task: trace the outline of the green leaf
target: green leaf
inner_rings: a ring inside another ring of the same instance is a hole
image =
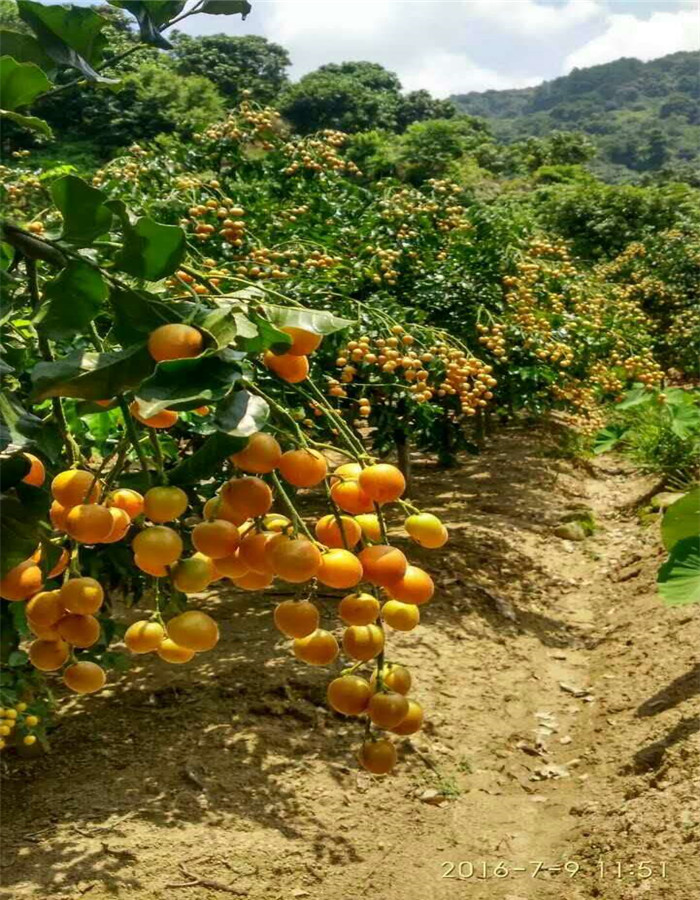
[[[214,422],[218,430],[234,437],[248,437],[263,428],[269,416],[269,406],[265,400],[243,389],[234,391],[217,405]]]
[[[75,175],[66,175],[53,182],[51,189],[53,200],[63,216],[63,230],[62,239],[78,246],[88,246],[96,239],[109,231],[112,221],[112,213],[104,202],[106,198],[103,193]]]
[[[28,654],[23,650],[13,650],[8,657],[7,664],[9,667],[14,668],[23,666],[28,662],[29,658]]]
[[[108,289],[98,269],[81,260],[73,260],[56,278],[46,284],[44,293],[45,301],[34,320],[42,335],[54,340],[67,339],[84,332],[98,314],[108,294]]]
[[[611,424],[602,429],[595,435],[593,447],[594,454],[602,454],[613,450],[618,444],[628,430],[628,427],[617,424]]]
[[[47,122],[37,117],[24,115],[16,112],[0,109],[0,118],[8,119],[14,122],[18,125],[33,131],[37,131],[48,137],[53,137],[53,132]]]
[[[165,324],[181,322],[189,318],[196,307],[194,303],[187,301],[165,301],[148,291],[114,287],[110,293],[110,300],[114,313],[114,323],[110,334],[123,345],[145,340],[152,331]]]
[[[23,488],[32,490],[2,495],[2,513],[0,520],[0,544],[2,548],[2,555],[0,572],[3,577],[8,571],[28,558],[36,549],[40,539],[42,521],[46,524],[46,518],[50,501],[48,493],[27,485],[20,485]]]
[[[671,429],[676,436],[685,441],[700,431],[700,409],[694,405],[679,405],[668,408],[671,415]]]
[[[662,565],[659,571],[657,580],[659,593],[666,604],[672,606],[684,605],[700,602],[700,537],[686,537],[675,544],[666,563]]]
[[[200,10],[203,13],[218,15],[222,15],[241,14],[243,19],[247,17],[252,8],[248,0],[204,0]]]
[[[664,546],[670,551],[677,542],[687,537],[700,536],[700,487],[696,487],[675,502],[667,509],[661,524],[661,533]]]
[[[8,490],[21,482],[24,477],[29,473],[31,466],[29,459],[21,453],[16,454],[8,457],[0,457],[0,487],[3,491]]]
[[[221,305],[215,310],[206,312],[197,320],[197,324],[211,336],[220,348],[233,344],[239,350],[250,355],[256,355],[268,349],[278,353],[284,353],[291,344],[291,338],[256,312],[249,312],[240,304],[231,304],[227,306]]]
[[[9,55],[19,62],[32,62],[48,73],[52,74],[57,70],[54,62],[43,50],[40,43],[33,35],[27,34],[4,28],[0,28],[0,55]]]
[[[60,455],[62,447],[62,440],[56,428],[24,409],[15,401],[7,396],[4,392],[0,392],[0,418],[3,424],[1,437],[3,446],[13,443],[18,447],[28,447],[35,446],[50,459],[57,459]]]
[[[102,61],[103,52],[108,40],[101,32],[109,20],[97,13],[94,9],[74,6],[45,5],[31,0],[18,0],[17,4],[19,15],[35,33],[43,49],[53,60],[61,65],[77,69],[90,80],[108,82],[115,81],[99,75],[94,67]]]
[[[270,322],[280,327],[297,327],[316,334],[326,335],[346,328],[353,324],[352,320],[338,317],[328,311],[286,307],[268,304],[261,304],[265,308]]]
[[[20,63],[10,56],[1,56],[0,61],[0,93],[3,109],[9,111],[31,104],[35,98],[49,90],[52,85],[41,68],[30,62]]]
[[[219,356],[203,356],[194,358],[165,361],[158,364],[153,375],[143,382],[137,393],[141,414],[145,417],[150,417],[165,409],[194,409],[200,406],[209,404],[225,396],[230,390],[232,386],[241,376],[240,362],[223,359]]]
[[[159,29],[180,13],[185,5],[184,0],[149,0],[145,2],[141,0],[109,0],[110,5],[127,10],[133,14],[139,23],[141,40],[145,43],[163,49],[172,49],[172,44],[162,36]]]
[[[656,392],[649,391],[644,385],[636,385],[626,393],[623,400],[617,404],[615,408],[619,410],[626,410],[644,404],[649,404],[658,397]]]
[[[186,244],[184,230],[178,226],[161,224],[146,216],[138,218],[133,224],[130,219],[122,201],[110,201],[109,205],[121,219],[123,231],[123,246],[115,258],[115,264],[123,271],[136,277],[151,281],[157,281],[175,272],[185,256]]]
[[[50,397],[62,396],[90,400],[109,399],[120,393],[137,388],[154,370],[155,362],[144,345],[137,345],[120,352],[110,352],[100,353],[78,350],[63,359],[52,362],[39,362],[31,373],[34,400],[41,400]]]
[[[202,446],[193,454],[185,459],[177,466],[168,472],[169,484],[184,485],[199,483],[220,475],[221,465],[227,457],[243,449],[247,442],[247,437],[232,437],[222,432],[217,432],[205,440]]]

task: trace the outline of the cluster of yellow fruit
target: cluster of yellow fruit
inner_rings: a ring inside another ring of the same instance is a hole
[[[245,210],[229,197],[221,199],[211,198],[188,209],[189,218],[180,220],[180,226],[193,228],[192,236],[201,242],[209,240],[213,235],[217,234],[230,244],[237,247],[243,246],[246,227],[242,218],[245,214]],[[215,221],[202,221],[205,217]]]
[[[45,194],[46,188],[34,174],[26,173],[20,175],[9,167],[0,165],[0,185],[4,192],[3,200],[8,217],[12,217],[21,220],[24,216],[24,211],[30,206],[36,203],[38,193]],[[18,151],[23,155],[28,154],[28,151]]]
[[[362,175],[361,171],[352,160],[344,159],[335,151],[347,141],[347,135],[341,132],[330,130],[324,130],[314,136],[286,142],[283,146],[283,152],[292,159],[288,166],[284,168],[284,174],[293,175],[301,171],[319,173],[330,170],[341,173],[353,175]]]
[[[344,385],[353,383],[359,377],[363,378],[362,385],[366,383],[370,367],[377,367],[385,376],[396,377],[398,385],[405,382],[405,391],[418,403],[455,396],[459,399],[461,411],[471,417],[494,397],[492,390],[498,382],[493,376],[493,367],[459,349],[444,342],[431,345],[424,349],[409,349],[417,346],[416,338],[399,325],[393,325],[387,338],[362,335],[356,340],[349,341],[340,351],[335,363],[341,370],[340,379],[329,379],[328,395],[341,398],[347,397],[348,393]],[[359,398],[359,415],[364,418],[371,412],[370,398],[364,395]],[[371,390],[371,382],[366,386]]]
[[[204,139],[219,142],[225,140],[261,143],[261,136],[266,133],[279,133],[284,129],[283,121],[277,110],[270,107],[258,109],[249,101],[244,100],[226,119],[209,127],[202,132],[193,136],[194,140],[200,142]],[[272,149],[268,141],[262,141],[263,149]]]
[[[6,738],[11,738],[18,725],[23,734],[22,743],[26,746],[31,746],[36,743],[37,739],[36,735],[31,733],[31,729],[35,728],[40,723],[40,717],[27,712],[27,702],[18,702],[12,707],[0,708],[0,749],[4,749],[7,744]]]

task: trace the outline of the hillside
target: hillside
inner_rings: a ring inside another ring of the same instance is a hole
[[[697,101],[700,85],[700,52],[679,52],[647,62],[628,58],[584,69],[574,69],[570,74],[531,88],[467,93],[450,98],[462,112],[486,117],[498,137],[507,141],[546,134],[555,130],[580,130],[592,136],[599,148],[599,157],[593,165],[604,178],[615,181],[638,180],[643,173],[664,171],[688,179],[700,160],[700,108]]]

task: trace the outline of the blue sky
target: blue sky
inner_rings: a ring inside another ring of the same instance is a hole
[[[293,63],[292,76],[296,78],[324,63],[358,58],[379,62],[399,75],[406,89],[426,88],[439,97],[466,91],[528,86],[566,73],[575,67],[586,67],[630,55],[646,60],[680,50],[700,49],[700,0],[491,0],[251,0],[253,11],[244,23],[239,16],[197,15],[182,22],[182,30],[192,34],[260,34],[287,47]]]

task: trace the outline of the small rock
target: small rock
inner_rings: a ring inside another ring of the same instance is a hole
[[[584,541],[586,537],[586,532],[580,523],[574,521],[563,523],[557,526],[554,531],[555,536],[559,537],[565,540],[577,542]]]

